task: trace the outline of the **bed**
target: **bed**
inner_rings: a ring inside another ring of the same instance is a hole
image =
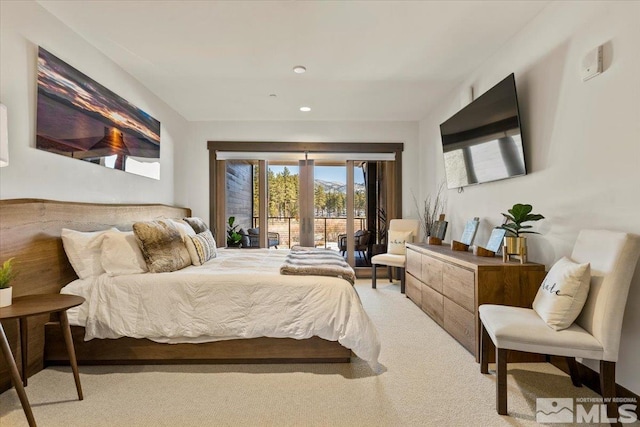
[[[15,265],[20,274],[14,283],[14,296],[60,292],[64,286],[79,287],[78,279],[63,250],[60,235],[62,227],[83,231],[104,230],[114,226],[122,230],[130,229],[132,222],[162,218],[179,218],[192,215],[189,209],[162,205],[124,205],[63,202],[35,199],[0,200],[0,252],[3,258],[16,257]],[[198,336],[190,340],[172,339],[176,344],[162,343],[150,339],[103,334],[92,322],[88,324],[91,329],[88,336],[85,322],[74,312],[76,324],[72,329],[79,364],[121,363],[189,363],[300,362],[349,362],[352,350],[335,340],[340,334],[320,331],[328,340],[315,335],[319,326],[298,334],[295,339],[275,334],[255,337],[251,334],[229,335],[215,342],[198,342]],[[47,324],[48,318],[39,318],[29,322],[29,375],[37,372],[46,364],[68,364],[57,325]],[[232,253],[241,250],[223,249],[219,260],[208,266],[240,262],[232,260]],[[103,278],[98,285],[100,292],[95,295],[103,296],[120,278]],[[11,343],[17,343],[15,325],[4,325]],[[200,277],[196,267],[188,267],[178,276]],[[297,278],[280,276],[281,283],[294,289]],[[336,285],[341,279],[322,278],[321,283],[330,282],[329,287],[338,289],[345,284]],[[238,272],[219,274],[229,280],[242,281]],[[363,356],[373,361],[378,356],[375,349]],[[361,344],[350,342],[356,337],[340,340],[355,348]],[[259,256],[260,251],[246,251],[244,257]],[[271,259],[270,269],[274,268],[277,260]],[[375,335],[375,330],[367,332],[368,325],[364,334]],[[5,366],[0,366],[0,374],[4,374]],[[85,342],[85,337],[93,337],[95,332],[95,338]],[[274,282],[278,279],[273,276],[267,279]],[[5,390],[10,385],[0,383]],[[357,296],[349,284],[349,289]],[[77,290],[80,295],[85,291]]]

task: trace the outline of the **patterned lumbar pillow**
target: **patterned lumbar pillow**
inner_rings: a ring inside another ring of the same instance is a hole
[[[197,234],[201,233],[209,229],[206,224],[203,220],[197,217],[186,217],[182,219],[188,223],[195,232]]]
[[[187,249],[176,226],[169,220],[159,220],[155,221],[138,222],[133,224],[133,230],[138,242],[148,268],[151,273],[169,272],[181,269],[191,264],[191,258]]]
[[[215,240],[212,234],[209,230],[207,230],[194,236],[185,236],[185,243],[190,255],[192,264],[198,266],[217,256],[217,249]]]
[[[565,257],[555,263],[546,276],[537,293],[532,307],[541,318],[554,330],[560,330],[568,328],[575,320],[582,310],[588,295],[590,284],[590,263],[578,264]]]
[[[406,251],[405,243],[412,241],[412,231],[398,231],[390,230],[388,233],[388,244],[387,253],[391,254],[404,255]]]

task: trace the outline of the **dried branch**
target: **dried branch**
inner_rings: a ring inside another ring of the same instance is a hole
[[[412,193],[417,212],[420,217],[420,225],[424,235],[425,242],[430,235],[433,225],[438,219],[441,214],[444,213],[446,206],[446,194],[444,194],[445,182],[443,181],[439,186],[434,198],[429,194],[424,201],[424,205],[421,211],[416,198]]]

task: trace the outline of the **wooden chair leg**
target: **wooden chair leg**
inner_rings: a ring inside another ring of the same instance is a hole
[[[376,264],[372,264],[372,288],[375,289],[376,289]]]
[[[496,348],[496,410],[499,415],[507,415],[507,358],[508,350],[500,348]]]
[[[405,294],[405,268],[399,268],[400,275],[401,289],[401,293],[404,294]]]
[[[388,266],[387,269],[388,276],[390,284],[393,280],[393,271],[392,267]]]
[[[575,387],[582,387],[581,379],[579,373],[578,366],[574,357],[566,357],[566,362],[568,366],[572,382]]]
[[[615,362],[600,360],[600,382],[601,394],[607,405],[607,414],[608,418],[617,420],[618,416],[618,409],[617,402],[615,402],[616,393],[615,372]]]
[[[492,343],[491,339],[483,324],[481,321],[480,350],[480,372],[483,374],[489,374],[488,364],[489,366],[489,354],[490,346]]]

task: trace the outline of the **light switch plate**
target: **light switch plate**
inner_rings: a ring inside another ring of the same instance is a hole
[[[602,73],[603,64],[602,55],[602,45],[601,45],[589,52],[584,58],[582,62],[582,67],[581,72],[583,81],[586,81]]]

